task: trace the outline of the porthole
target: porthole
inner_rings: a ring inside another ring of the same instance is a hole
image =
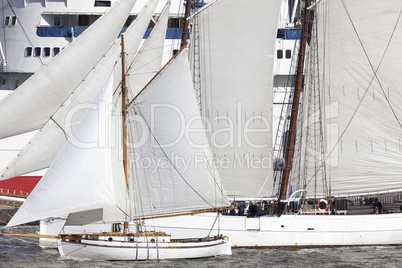
[[[53,56],[57,56],[55,55],[59,54],[60,50],[60,48],[58,47],[54,47],[53,50]]]
[[[278,59],[282,59],[283,57],[283,50],[277,50],[277,57]]]
[[[24,52],[25,57],[31,57],[32,55],[32,51],[33,51],[32,47],[29,47],[25,48],[25,54]]]
[[[50,47],[45,47],[43,50],[43,56],[45,57],[49,57],[51,53],[50,54],[51,50]]]
[[[32,56],[36,57],[40,57],[41,55],[41,48],[39,47],[35,47],[34,51],[34,55]]]

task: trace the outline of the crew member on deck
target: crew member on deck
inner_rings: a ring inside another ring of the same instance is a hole
[[[258,214],[258,208],[254,203],[250,202],[249,205],[249,211],[250,217],[256,217]]]
[[[373,205],[374,213],[377,214],[381,214],[382,206],[381,202],[378,201],[378,198],[375,198]]]

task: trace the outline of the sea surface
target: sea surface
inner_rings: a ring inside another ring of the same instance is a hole
[[[0,236],[0,267],[10,268],[15,267],[132,267],[237,267],[346,267],[402,267],[402,246],[379,246],[357,247],[320,248],[300,249],[286,249],[282,248],[276,249],[233,249],[233,255],[229,256],[222,256],[213,258],[189,260],[175,260],[143,261],[139,262],[131,261],[119,261],[115,262],[105,261],[82,261],[67,259],[61,259],[57,249],[41,249],[37,244],[36,239],[21,240],[17,238]],[[12,230],[13,232],[30,233],[34,233],[38,230],[38,226],[30,226],[26,227],[19,227]]]

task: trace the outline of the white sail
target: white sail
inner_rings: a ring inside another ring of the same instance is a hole
[[[7,167],[2,173],[0,180],[3,180],[31,172],[49,167],[52,162],[80,121],[91,104],[108,75],[113,71],[121,76],[121,64],[117,63],[121,50],[120,43],[120,39],[116,39],[110,48],[85,79],[72,93],[69,97],[45,125],[33,138],[29,143]],[[132,23],[125,33],[125,43],[132,50],[138,49],[140,43],[159,0],[150,0],[137,17],[137,20]],[[115,88],[119,83],[115,81]],[[75,63],[80,65],[80,62]],[[73,68],[71,64],[70,68]]]
[[[111,148],[106,145],[108,135],[107,131],[112,113],[109,106],[112,102],[112,75],[108,80],[95,100],[92,107],[88,111],[75,131],[63,148],[47,172],[12,219],[7,226],[12,226],[34,221],[52,216],[61,215],[88,210],[103,209],[102,218],[97,220],[108,222],[127,220],[125,212],[127,210],[125,178],[120,177],[122,166],[114,165],[112,160],[113,154]]]
[[[0,138],[3,138],[38,129],[43,126],[67,99],[76,88],[91,71],[96,64],[115,41],[136,1],[137,0],[125,0],[118,2],[73,42],[63,50],[53,59],[39,70],[14,92],[1,102],[0,109],[1,116],[0,119]],[[80,64],[75,64],[78,60]]]
[[[400,177],[402,170],[402,110],[400,104],[402,97],[400,86],[402,82],[402,74],[400,46],[402,39],[402,22],[401,18],[402,2],[397,0],[377,2],[373,0],[359,1],[321,1],[317,6],[317,27],[320,74],[320,87],[325,108],[323,115],[324,136],[326,145],[326,177],[332,195],[339,196],[372,193],[402,189],[402,181]],[[317,196],[325,196],[322,179],[314,174],[316,173],[310,165],[307,169],[306,183],[309,195],[314,195],[317,188]]]
[[[210,166],[211,155],[206,135],[199,112],[192,83],[187,50],[183,50],[139,96],[130,107],[129,125],[130,129],[130,148],[129,152],[131,184],[139,206],[133,214],[138,217],[160,215],[206,209],[229,205],[227,197],[216,169]]]
[[[228,195],[234,197],[259,197],[272,195],[273,180],[272,176],[272,102],[273,74],[275,42],[279,11],[282,1],[278,0],[274,1],[258,0],[249,1],[239,0],[218,0],[202,11],[194,18],[198,20],[199,40],[191,40],[195,47],[199,45],[199,56],[201,65],[197,67],[201,70],[201,106],[202,114],[209,120],[208,133],[214,157],[218,163],[218,169]],[[192,38],[196,38],[197,33],[195,29],[192,34]],[[198,26],[193,25],[193,30]]]
[[[129,93],[133,97],[148,83],[157,72],[161,69],[162,61],[163,48],[169,15],[170,9],[170,3],[167,3],[150,34],[139,51],[127,72],[127,77]]]

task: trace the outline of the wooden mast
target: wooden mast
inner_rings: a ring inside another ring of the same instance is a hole
[[[310,12],[309,8],[311,4],[311,0],[305,0],[302,28],[300,44],[300,47],[298,55],[298,60],[296,78],[292,107],[287,140],[285,155],[285,166],[283,172],[282,178],[281,187],[278,199],[277,215],[280,216],[285,208],[285,203],[281,202],[282,199],[286,198],[286,195],[288,187],[289,177],[292,164],[292,160],[294,149],[295,140],[296,134],[296,127],[299,108],[300,96],[303,84],[303,72],[304,68],[305,54],[310,26]]]
[[[191,0],[187,0],[186,3],[186,7],[184,21],[182,37],[181,42],[181,47],[185,46],[187,44],[187,40],[189,32],[189,20],[191,9]]]
[[[126,83],[125,62],[125,55],[124,40],[124,36],[122,33],[121,38],[121,47],[122,51],[121,51],[122,73],[122,81],[121,85],[122,93],[122,108],[123,130],[123,163],[125,176],[126,186],[128,187],[127,163],[127,121],[126,123],[127,115],[127,92]]]
[[[126,186],[128,189],[128,184],[127,163],[127,91],[126,82],[125,61],[125,55],[124,38],[124,34],[122,34],[121,37],[121,52],[122,74],[122,81],[121,85],[122,93],[122,106],[123,140],[123,165],[125,178]],[[124,222],[124,233],[128,233],[128,222]]]

